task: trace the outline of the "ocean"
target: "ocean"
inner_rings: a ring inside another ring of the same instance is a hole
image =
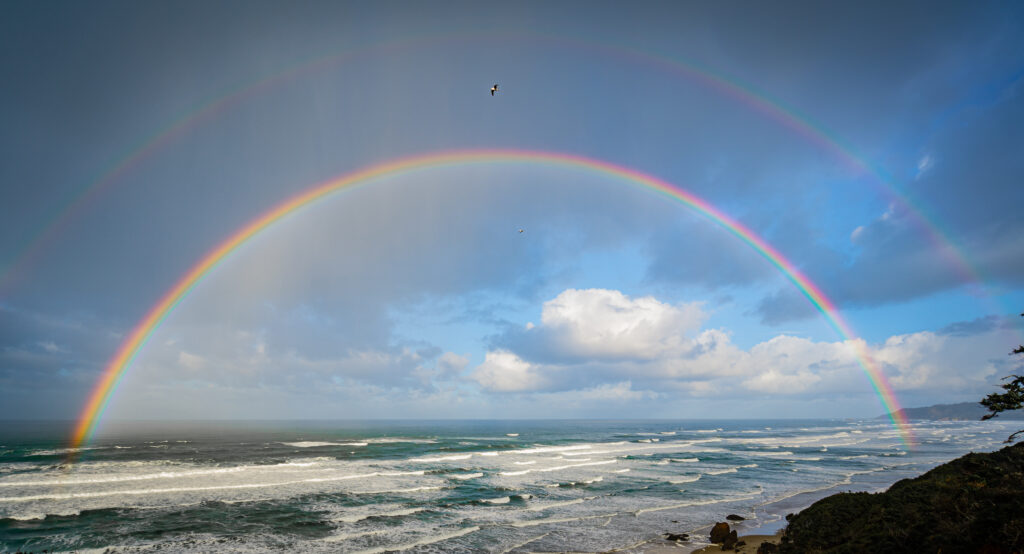
[[[0,551],[167,551],[483,552],[640,551],[664,532],[695,532],[733,513],[746,517],[740,532],[781,528],[785,515],[837,491],[878,491],[966,453],[996,450],[1018,422],[917,422],[912,425],[918,444],[908,451],[890,422],[882,420],[835,420],[501,421],[318,421],[107,424],[102,434],[76,453],[62,446],[72,425],[52,422],[5,422],[0,433]]]

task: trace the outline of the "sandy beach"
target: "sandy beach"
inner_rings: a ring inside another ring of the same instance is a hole
[[[735,548],[735,552],[754,554],[763,542],[775,542],[776,544],[780,542],[782,533],[780,531],[773,535],[754,534],[750,535],[739,535],[739,541],[744,544]],[[717,552],[723,551],[719,545],[709,545],[693,551],[694,554],[701,554]]]
[[[698,540],[674,543],[666,540],[659,541],[655,540],[628,551],[633,552],[641,552],[647,554],[702,554],[722,552],[721,546],[716,544],[707,544],[707,535],[690,535]],[[739,540],[745,544],[730,551],[748,554],[754,554],[763,542],[773,542],[778,543],[781,539],[782,529],[775,534],[758,534],[740,535]]]

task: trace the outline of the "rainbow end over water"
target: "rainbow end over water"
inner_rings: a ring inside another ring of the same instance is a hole
[[[564,167],[598,174],[659,194],[688,206],[705,218],[729,231],[776,267],[822,314],[833,329],[855,349],[858,363],[863,370],[906,447],[913,447],[914,438],[891,387],[870,355],[866,343],[856,335],[824,292],[769,243],[701,198],[675,185],[636,170],[603,161],[565,153],[504,149],[447,151],[403,158],[367,167],[314,186],[270,209],[241,228],[207,253],[177,281],[134,327],[105,367],[92,391],[73,431],[71,447],[78,448],[89,440],[119,384],[134,360],[159,326],[199,282],[241,245],[276,222],[336,192],[369,184],[382,179],[432,168],[485,164],[528,164]]]

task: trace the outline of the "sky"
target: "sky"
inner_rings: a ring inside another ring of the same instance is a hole
[[[603,418],[702,418],[873,417],[886,411],[856,355],[864,346],[903,407],[979,400],[1022,364],[1008,354],[1024,335],[1024,9],[1014,2],[512,2],[252,2],[2,2],[0,8],[0,419],[76,419],[111,358],[152,307],[207,253],[256,217],[309,188],[357,170],[432,152],[512,148],[580,156],[650,175],[694,194],[768,243],[824,294],[856,334],[843,337],[788,278],[755,249],[692,208],[612,175],[536,162],[455,164],[388,175],[307,205],[265,229],[216,266],[168,315],[133,359],[108,404],[104,419]]]

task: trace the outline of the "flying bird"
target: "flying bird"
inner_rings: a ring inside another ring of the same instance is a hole
[[[492,88],[490,90],[491,95],[494,96],[496,91],[498,90],[498,84],[494,84]]]
[[[523,233],[524,231],[524,229],[520,228],[519,231],[519,233]]]

